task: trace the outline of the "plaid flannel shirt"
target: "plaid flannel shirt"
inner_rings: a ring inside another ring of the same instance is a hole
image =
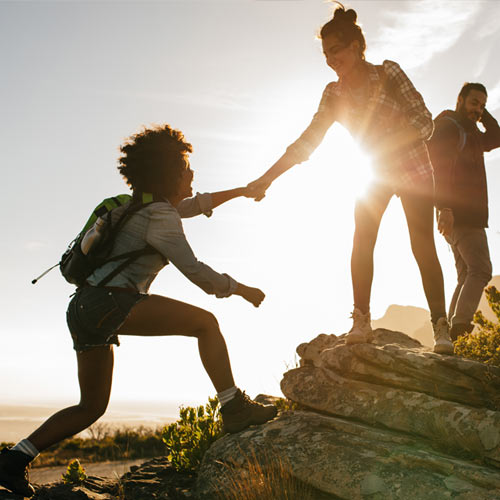
[[[295,163],[305,162],[321,142],[330,126],[337,121],[346,127],[365,150],[372,155],[377,179],[393,186],[395,192],[407,188],[414,188],[422,184],[427,185],[432,178],[432,169],[425,141],[429,139],[433,131],[432,115],[426,107],[423,98],[397,63],[387,60],[379,67],[366,62],[369,78],[369,92],[367,100],[362,101],[355,98],[342,80],[329,83],[324,90],[318,109],[310,124],[298,139],[287,148],[286,156]],[[382,157],[377,151],[377,145],[388,136],[393,135],[409,124],[418,131],[421,140],[408,145],[400,145],[396,148],[397,153]]]

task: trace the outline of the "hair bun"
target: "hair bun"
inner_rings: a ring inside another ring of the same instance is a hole
[[[357,13],[352,9],[345,10],[344,6],[341,3],[338,8],[334,12],[333,19],[338,22],[355,24],[357,19]]]
[[[344,16],[346,21],[350,22],[354,24],[355,24],[357,19],[357,15],[355,11],[352,9],[350,9],[346,11]]]

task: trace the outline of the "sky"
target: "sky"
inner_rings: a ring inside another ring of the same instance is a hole
[[[94,206],[107,196],[129,192],[116,170],[119,144],[145,124],[168,123],[183,131],[193,146],[194,191],[211,192],[245,185],[263,173],[303,131],[317,108],[324,86],[337,77],[326,65],[316,33],[331,16],[332,4],[319,0],[137,1],[23,1],[0,1],[0,159],[3,179],[1,221],[2,232],[0,310],[0,403],[78,402],[75,356],[65,321],[65,310],[73,289],[55,269],[34,286],[30,280],[55,263],[87,219]],[[185,233],[199,259],[245,284],[262,288],[267,297],[258,310],[238,297],[219,299],[206,295],[171,266],[166,266],[149,291],[194,304],[215,313],[227,342],[236,382],[253,397],[260,392],[277,395],[282,374],[296,363],[295,348],[322,333],[342,334],[350,329],[352,298],[349,266],[353,229],[353,206],[371,176],[368,160],[341,126],[334,125],[309,161],[293,168],[273,184],[262,202],[239,198],[219,207],[211,218],[200,217],[184,221]],[[488,110],[500,119],[500,66],[498,62],[500,1],[370,0],[346,3],[356,10],[367,40],[367,60],[378,65],[386,58],[397,61],[415,84],[433,115],[455,106],[456,97],[464,81],[481,81],[489,90]],[[215,393],[201,365],[195,340],[181,337],[149,338],[123,337],[116,351],[113,401],[176,401],[196,405]],[[372,318],[380,318],[391,303],[427,307],[399,199],[393,199],[383,219],[375,254],[375,274],[372,293]],[[500,274],[500,173],[500,151],[485,154],[490,196],[490,226],[488,233],[494,274]],[[455,283],[453,257],[442,237],[435,233],[449,302]]]

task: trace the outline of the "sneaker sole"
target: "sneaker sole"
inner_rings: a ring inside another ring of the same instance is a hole
[[[31,498],[35,493],[34,489],[32,490],[27,490],[21,491],[12,487],[12,486],[9,482],[4,480],[0,478],[0,486],[4,487],[5,488],[10,492],[15,495]]]
[[[237,424],[227,426],[223,424],[224,431],[231,434],[239,432],[253,425],[261,425],[275,418],[277,414],[277,409],[275,409],[274,414],[268,417],[260,419],[254,419],[250,418]]]
[[[364,343],[371,343],[372,341],[372,336],[367,336],[369,335],[363,336],[358,336],[354,337],[347,335],[345,341],[347,345],[361,344]]]
[[[454,354],[454,350],[453,346],[448,346],[442,345],[444,346],[435,346],[433,350],[434,353],[442,354],[453,355]]]

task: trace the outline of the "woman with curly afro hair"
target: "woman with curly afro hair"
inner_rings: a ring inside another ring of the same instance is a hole
[[[337,121],[347,128],[355,139],[371,157],[374,168],[374,180],[365,197],[357,202],[355,209],[355,229],[351,261],[351,272],[354,302],[353,325],[345,339],[348,344],[370,342],[372,338],[370,311],[370,301],[373,273],[373,253],[381,220],[391,198],[396,195],[400,198],[405,214],[413,253],[419,268],[434,330],[434,351],[443,354],[454,354],[446,316],[443,277],[434,242],[433,221],[433,173],[425,141],[429,139],[433,131],[433,121],[422,97],[397,62],[386,60],[379,66],[365,61],[366,42],[355,11],[337,2],[337,6],[332,19],[322,27],[319,35],[327,65],[337,74],[339,80],[329,83],[325,88],[318,109],[311,122],[299,139],[289,146],[283,156],[261,177],[249,185],[254,191],[257,200],[262,198],[273,181],[296,164],[306,161],[323,139],[330,126]],[[338,180],[350,165],[338,165]]]
[[[184,235],[181,218],[203,214],[210,216],[214,208],[236,197],[243,196],[250,197],[248,188],[238,188],[226,191],[192,195],[193,174],[188,159],[193,147],[185,141],[183,134],[167,125],[145,129],[132,137],[122,146],[118,169],[134,193],[131,203],[149,201],[130,216],[117,234],[110,257],[148,246],[154,250],[142,255],[119,272],[103,286],[98,286],[101,280],[120,265],[120,261],[109,261],[89,275],[86,285],[78,288],[68,307],[67,319],[77,356],[81,398],[79,403],[56,413],[29,436],[10,449],[5,448],[0,455],[0,483],[12,491],[27,496],[32,496],[34,492],[27,475],[27,466],[39,453],[52,445],[85,429],[105,413],[110,396],[113,367],[113,344],[119,345],[118,335],[156,336],[179,335],[196,337],[202,363],[216,390],[221,406],[224,427],[227,432],[237,432],[251,425],[264,423],[277,415],[275,406],[256,403],[235,386],[225,341],[213,314],[192,305],[159,295],[148,294],[148,289],[159,271],[169,262],[176,266],[186,277],[206,292],[220,298],[237,294],[258,308],[264,297],[262,290],[240,284],[228,275],[219,273],[197,260]],[[111,211],[114,221],[128,208],[128,204]]]

